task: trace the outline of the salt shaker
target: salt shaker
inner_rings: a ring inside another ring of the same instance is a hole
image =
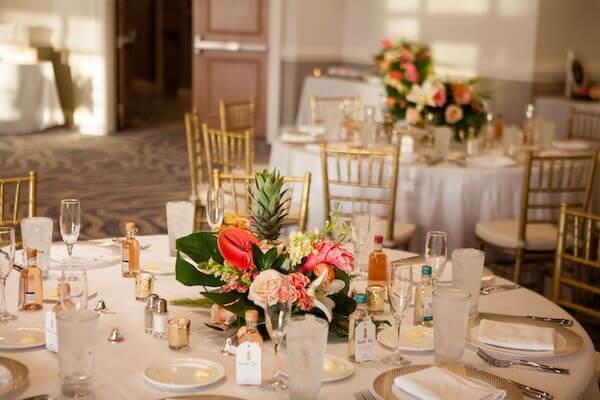
[[[160,297],[154,304],[153,321],[153,336],[156,338],[163,339],[166,337],[167,325],[168,321],[167,300]]]
[[[158,300],[159,296],[155,294],[149,294],[146,299],[146,304],[144,312],[144,316],[145,334],[153,334],[153,315],[155,304]]]

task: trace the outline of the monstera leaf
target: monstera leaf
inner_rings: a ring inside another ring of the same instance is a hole
[[[216,262],[223,263],[223,258],[218,250],[217,243],[217,238],[215,234],[211,232],[197,232],[176,240],[176,247],[178,251],[176,263],[176,279],[183,284],[189,286],[199,285],[211,287],[219,287],[226,283],[212,275],[201,272],[202,265],[211,259]],[[198,265],[198,267],[194,266],[184,258],[183,253]]]

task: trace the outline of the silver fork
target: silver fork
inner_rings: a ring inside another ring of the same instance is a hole
[[[521,287],[520,285],[516,284],[506,284],[504,285],[488,286],[480,289],[480,293],[483,295],[488,295],[497,291],[503,291],[517,289]]]
[[[364,391],[354,392],[353,396],[355,400],[380,400],[369,390],[362,390]]]
[[[535,368],[542,371],[554,373],[564,375],[569,375],[570,373],[569,369],[560,368],[538,363],[531,361],[520,359],[508,360],[504,360],[498,359],[487,353],[478,347],[477,352],[482,359],[490,364],[500,368],[506,368],[511,366],[518,365],[530,367]]]

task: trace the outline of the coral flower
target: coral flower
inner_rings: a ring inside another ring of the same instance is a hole
[[[387,39],[383,39],[385,40],[382,40],[382,46],[385,50],[389,50],[391,49],[393,45],[391,40]]]
[[[252,250],[252,244],[258,244],[257,238],[249,232],[243,229],[234,227],[230,227],[225,229],[219,233],[217,243],[219,250],[225,261],[234,266],[239,270],[245,270],[249,268],[253,265]]]
[[[453,124],[459,121],[463,118],[463,113],[462,108],[454,104],[450,104],[446,109],[445,112],[445,119],[447,123],[452,124]]]
[[[400,66],[404,69],[408,79],[411,83],[416,83],[418,80],[418,73],[417,69],[413,63],[404,63]]]
[[[452,87],[452,93],[455,100],[460,104],[465,105],[470,103],[472,97],[470,88],[464,84],[453,84]]]
[[[312,271],[317,264],[324,263],[337,268],[349,274],[353,270],[354,258],[350,252],[339,246],[336,242],[330,241],[325,241],[316,244],[315,248],[316,252],[308,256],[304,264],[300,269],[300,272],[305,273]]]
[[[401,80],[403,79],[403,75],[400,71],[396,70],[393,70],[389,72],[390,79],[391,78],[397,80]]]

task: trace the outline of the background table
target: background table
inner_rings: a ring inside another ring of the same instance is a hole
[[[109,308],[118,314],[100,314],[95,379],[96,399],[160,399],[168,394],[144,382],[143,370],[150,363],[169,360],[178,357],[197,357],[210,359],[225,365],[226,379],[195,393],[227,394],[250,400],[264,400],[287,399],[288,393],[273,393],[257,387],[243,387],[235,384],[235,358],[222,356],[219,351],[224,341],[224,334],[215,332],[205,327],[203,323],[208,317],[208,311],[182,307],[170,306],[169,311],[172,316],[184,316],[191,319],[191,348],[189,352],[179,353],[168,350],[166,340],[157,340],[143,333],[143,317],[144,303],[134,300],[134,279],[121,278],[119,265],[89,272],[89,285],[98,290],[98,296],[89,303],[93,306],[98,298],[104,298]],[[595,371],[595,355],[591,341],[577,322],[573,328],[584,338],[584,348],[576,354],[551,360],[552,364],[571,369],[572,375],[560,376],[519,368],[498,369],[487,366],[476,355],[472,349],[466,349],[465,364],[488,370],[497,375],[514,379],[553,393],[556,399],[598,399]],[[19,352],[0,352],[1,356],[11,357],[24,363],[29,368],[31,385],[24,392],[9,398],[14,399],[45,393],[55,395],[59,393],[57,355],[42,348]],[[517,289],[480,298],[480,311],[519,314],[533,314],[572,318],[562,309],[538,295],[525,289]],[[373,380],[388,368],[377,359],[364,366],[355,365],[355,375],[345,380],[323,385],[322,399],[351,399],[354,392],[372,387]],[[154,291],[170,300],[198,294],[198,287],[186,287],[177,282],[173,276],[158,276]],[[166,236],[141,236],[140,241],[151,245],[150,249],[142,251],[142,264],[168,259],[168,241]],[[19,320],[11,324],[15,326],[43,327],[44,312],[19,313]],[[16,272],[8,278],[8,305],[11,312],[16,310],[18,281]],[[274,357],[271,342],[266,342],[263,372],[268,378],[273,370]],[[327,353],[341,357],[347,357],[347,342],[329,342]],[[415,364],[433,363],[433,352],[403,354]],[[111,344],[106,341],[112,327],[119,327],[126,339],[123,344]],[[385,250],[392,259],[411,254]],[[385,355],[388,351],[378,345],[379,356]],[[407,325],[412,319],[412,308],[408,313]]]
[[[0,134],[10,134],[36,132],[54,126],[63,125],[65,121],[58,94],[53,65],[50,61],[42,61],[30,64],[23,64],[0,61]]]
[[[396,206],[396,220],[402,222],[410,222],[417,225],[417,230],[411,243],[411,249],[422,252],[425,233],[429,230],[442,230],[448,233],[449,250],[462,247],[478,247],[475,235],[475,226],[480,220],[507,218],[518,219],[523,171],[523,166],[496,168],[461,167],[456,164],[441,163],[433,166],[422,164],[401,164],[399,168],[398,186]],[[289,145],[277,140],[272,143],[270,168],[277,167],[282,174],[300,176],[307,172],[312,173],[311,193],[309,205],[308,228],[321,225],[325,219],[322,175],[319,145]]]
[[[575,107],[579,111],[600,113],[600,102],[574,100],[556,96],[541,96],[536,98],[535,103],[535,111],[536,115],[543,117],[544,120],[554,122],[556,129],[556,138],[563,139],[567,137],[568,125],[570,110],[571,107]]]

